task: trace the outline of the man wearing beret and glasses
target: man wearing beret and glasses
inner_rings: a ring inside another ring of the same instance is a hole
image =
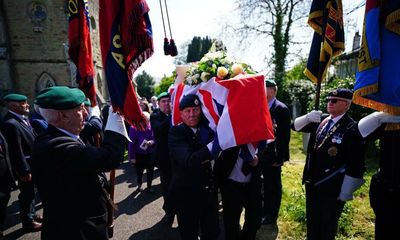
[[[327,99],[327,110],[330,115],[325,118],[322,117],[322,112],[314,110],[303,116],[296,118],[293,125],[296,131],[311,133],[308,147],[306,163],[304,171],[303,180],[306,190],[307,240],[314,240],[324,239],[325,240],[334,239],[337,231],[338,221],[344,206],[345,202],[353,198],[353,192],[361,186],[364,181],[362,178],[365,170],[364,161],[364,142],[358,130],[356,122],[351,118],[347,112],[350,107],[352,99],[352,94],[351,90],[340,88],[329,92]]]

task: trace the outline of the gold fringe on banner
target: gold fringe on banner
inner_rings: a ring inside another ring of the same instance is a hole
[[[318,83],[318,77],[316,76],[310,71],[306,68],[303,73],[316,84]]]
[[[308,23],[311,28],[320,35],[322,35],[322,26],[321,28],[322,23],[323,11],[321,10],[317,10],[319,11],[315,11],[309,14]]]
[[[387,124],[386,125],[386,126],[384,130],[387,131],[393,131],[400,130],[400,124],[398,123],[389,123]]]
[[[371,85],[361,88],[354,92],[353,97],[353,102],[356,104],[373,109],[377,111],[381,111],[394,115],[400,115],[400,107],[393,106],[379,102],[369,99],[365,98],[364,96],[375,93],[378,91],[378,83]]]
[[[399,35],[400,35],[400,9],[397,10],[389,14],[386,19],[385,26],[387,29]]]

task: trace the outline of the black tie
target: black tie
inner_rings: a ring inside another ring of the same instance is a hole
[[[331,118],[323,128],[322,130],[318,136],[317,141],[320,142],[321,142],[329,130],[333,123],[333,121]]]
[[[194,131],[194,135],[193,139],[199,142],[200,140],[200,130],[198,129],[196,129],[195,133]]]

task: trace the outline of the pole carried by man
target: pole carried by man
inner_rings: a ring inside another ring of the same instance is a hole
[[[41,239],[108,239],[107,218],[107,199],[98,178],[99,173],[110,170],[118,166],[123,159],[127,135],[123,118],[116,113],[110,112],[105,130],[102,147],[86,146],[79,137],[79,133],[82,131],[87,113],[84,106],[85,96],[81,90],[62,86],[49,88],[37,96],[36,100],[42,114],[49,124],[48,129],[35,140],[32,165],[39,194],[42,200],[44,217]]]
[[[307,239],[311,240],[328,239],[334,240],[337,231],[338,221],[346,201],[353,199],[353,192],[361,186],[364,182],[362,178],[365,170],[364,163],[364,142],[358,131],[356,122],[351,118],[347,112],[350,107],[353,94],[349,89],[337,89],[329,92],[327,100],[327,109],[329,116],[323,119],[321,117],[322,112],[314,110],[307,114],[295,119],[294,124],[294,130],[298,131],[311,133],[307,151],[307,156],[303,179],[306,189]]]

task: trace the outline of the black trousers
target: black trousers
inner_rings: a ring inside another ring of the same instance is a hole
[[[281,203],[282,193],[281,169],[282,167],[262,166],[263,182],[263,215],[269,218],[274,221],[277,220]]]
[[[262,201],[261,198],[261,180],[258,175],[258,179],[254,179],[249,183],[240,183],[227,178],[221,186],[221,190],[223,213],[225,236],[225,240],[248,240],[255,239],[258,230],[260,226],[261,220]],[[243,209],[245,210],[245,221],[242,230],[240,228],[240,217]]]
[[[370,202],[371,206],[374,211],[376,217],[375,222],[375,240],[381,240],[392,239],[394,235],[392,234],[397,234],[400,226],[400,188],[389,188],[381,183],[375,175],[371,180],[370,193]]]
[[[177,195],[176,213],[181,237],[182,240],[198,240],[199,235],[201,240],[217,240],[220,231],[219,227],[218,212],[218,198],[216,192],[205,189],[200,190],[188,189],[181,192]]]
[[[5,190],[7,191],[0,190],[0,231],[2,231],[4,230],[4,226],[7,214],[7,207],[10,197],[10,191]]]
[[[345,202],[337,200],[338,194],[328,194],[320,189],[315,187],[311,184],[306,184],[306,206],[307,228],[307,240],[334,240],[337,232],[338,224],[339,219],[344,207]]]
[[[169,199],[170,184],[172,175],[171,173],[171,169],[166,167],[160,166],[159,167],[160,178],[161,186],[161,192],[164,200],[163,207],[164,210],[166,214],[170,215],[174,215],[175,213],[175,203]]]
[[[142,184],[143,181],[142,181],[144,170],[145,168],[146,170],[147,185],[149,188],[152,184],[152,183],[154,172],[154,165],[152,162],[152,158],[151,154],[146,154],[144,155],[140,154],[136,154],[136,160],[135,167],[137,175],[137,185]]]
[[[30,224],[31,221],[33,221],[35,214],[35,190],[34,186],[33,181],[25,182],[19,180],[18,182],[18,186],[20,191],[20,194],[18,195],[20,211],[21,221],[23,225],[26,224]]]

